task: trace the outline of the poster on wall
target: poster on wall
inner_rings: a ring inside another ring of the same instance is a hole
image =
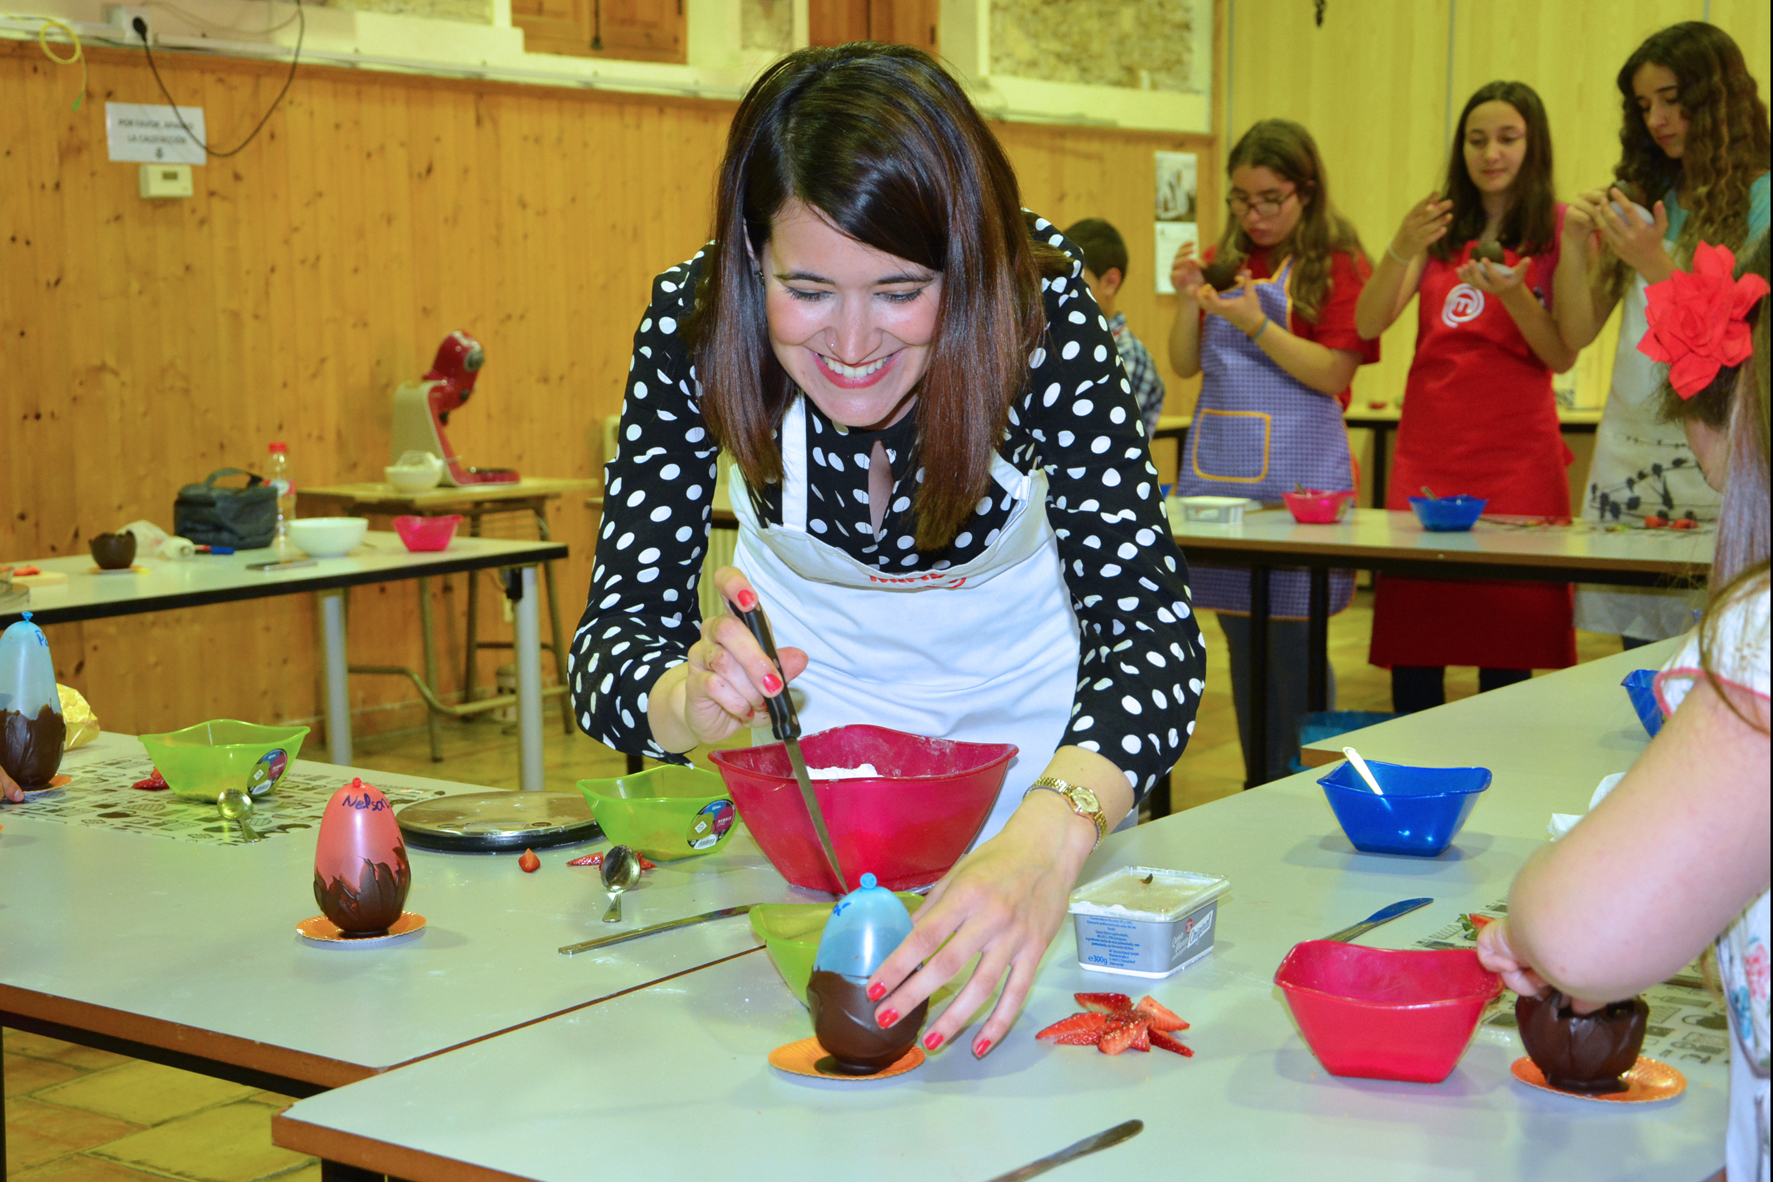
[[[201,141],[206,137],[203,108],[106,102],[106,122],[108,158],[112,162],[206,164],[206,153]]]
[[[1154,152],[1155,166],[1155,248],[1154,273],[1155,291],[1159,294],[1173,294],[1175,290],[1170,279],[1171,265],[1179,247],[1185,243],[1198,244],[1198,158],[1196,153]]]

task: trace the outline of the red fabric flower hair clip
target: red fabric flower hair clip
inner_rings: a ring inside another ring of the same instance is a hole
[[[1637,347],[1649,359],[1669,364],[1669,383],[1684,400],[1692,397],[1708,386],[1722,367],[1740,365],[1752,352],[1751,332],[1745,318],[1753,305],[1770,291],[1767,280],[1753,272],[1734,279],[1735,257],[1730,249],[1700,242],[1695,249],[1691,273],[1677,270],[1669,279],[1648,286],[1646,311],[1647,331]]]

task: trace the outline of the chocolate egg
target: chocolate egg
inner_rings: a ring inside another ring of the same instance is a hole
[[[1649,1007],[1642,997],[1613,1003],[1586,1016],[1575,1013],[1567,996],[1554,992],[1545,997],[1521,996],[1514,1006],[1519,1030],[1527,1054],[1554,1088],[1586,1094],[1607,1094],[1627,1090],[1621,1077],[1636,1063],[1645,1037]]]
[[[399,918],[411,884],[410,864],[403,839],[389,802],[378,789],[356,778],[333,795],[322,814],[315,861],[314,894],[323,914],[344,932],[352,934],[373,934],[385,931]]]
[[[24,789],[48,788],[62,759],[66,728],[46,637],[28,611],[0,635],[0,766]]]
[[[824,970],[815,970],[808,981],[807,998],[817,1040],[831,1057],[818,1063],[819,1069],[850,1075],[872,1075],[888,1068],[906,1054],[920,1031],[928,1010],[927,999],[889,1028],[882,1029],[875,1020],[876,1003],[866,998],[867,981]]]

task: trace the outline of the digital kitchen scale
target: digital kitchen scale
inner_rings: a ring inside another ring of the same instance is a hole
[[[396,819],[407,842],[420,848],[459,852],[499,852],[549,848],[594,840],[603,835],[582,795],[576,792],[490,791],[436,798],[407,805],[396,812]]]

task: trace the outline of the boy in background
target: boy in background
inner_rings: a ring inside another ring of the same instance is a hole
[[[1128,252],[1123,238],[1113,225],[1101,218],[1085,218],[1062,232],[1083,251],[1086,281],[1112,332],[1119,354],[1145,425],[1148,441],[1155,431],[1164,402],[1165,387],[1148,350],[1129,329],[1124,315],[1115,309],[1116,296],[1124,281],[1128,264]]]

